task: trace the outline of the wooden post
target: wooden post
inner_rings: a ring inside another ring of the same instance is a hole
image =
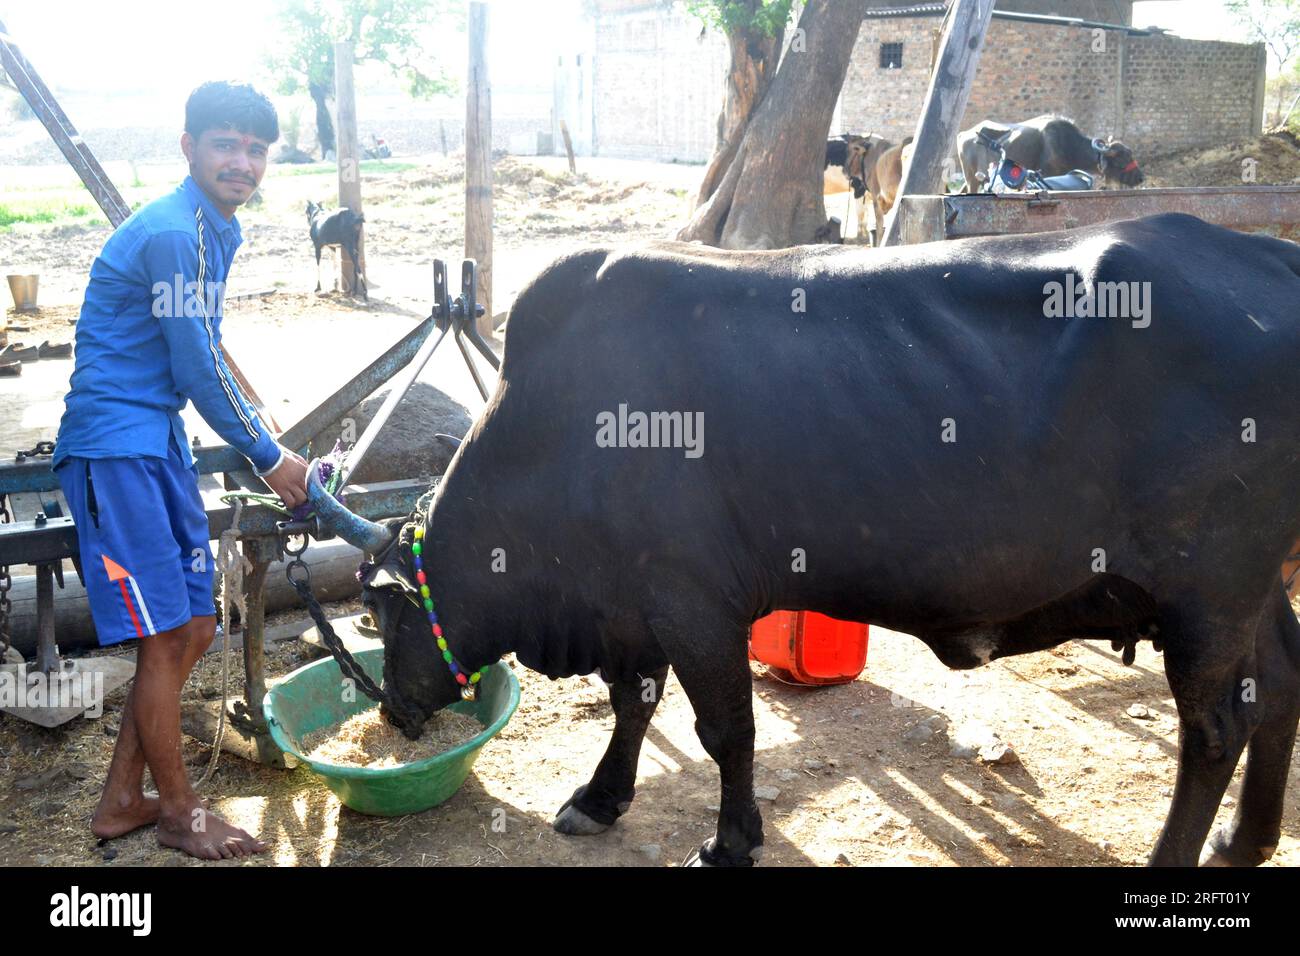
[[[130,209],[43,81],[9,34],[4,24],[0,21],[0,65],[36,115],[102,210],[112,226],[116,229],[130,214]]]
[[[565,149],[567,156],[569,169],[571,173],[576,173],[576,169],[575,158],[570,133],[566,121],[562,118],[559,123]]]
[[[354,86],[353,80],[354,46],[351,41],[335,42],[335,89],[337,109],[337,160],[339,205],[350,209],[358,215],[363,214]],[[344,248],[340,247],[340,258],[344,291],[351,295],[357,291],[356,275],[358,263],[353,263]],[[356,243],[361,274],[365,277],[364,225]]]
[[[940,54],[917,123],[911,162],[905,169],[893,208],[888,218],[883,245],[897,245],[901,228],[899,220],[905,195],[940,191],[944,161],[953,155],[956,134],[960,128],[994,5],[994,0],[953,0],[942,37]]]
[[[478,264],[477,295],[486,312],[477,321],[478,332],[489,340],[493,333],[492,315],[492,223],[491,108],[487,54],[488,6],[486,2],[470,2],[469,7],[469,53],[466,128],[466,214],[465,257],[476,259]]]

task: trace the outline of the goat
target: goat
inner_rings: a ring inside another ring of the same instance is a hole
[[[368,291],[359,259],[358,246],[364,215],[355,213],[348,206],[329,212],[320,205],[308,200],[306,208],[310,234],[315,250],[317,269],[317,282],[316,291],[320,292],[320,261],[322,247],[335,246],[344,251],[353,264],[355,280],[354,291],[359,288],[364,299],[368,302]]]

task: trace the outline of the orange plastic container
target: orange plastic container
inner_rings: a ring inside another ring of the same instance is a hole
[[[750,658],[786,670],[797,682],[816,685],[845,683],[854,680],[865,668],[870,626],[865,623],[844,621],[811,611],[778,611],[753,622],[750,638]]]

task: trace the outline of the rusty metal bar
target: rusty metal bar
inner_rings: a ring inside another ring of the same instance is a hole
[[[44,674],[56,673],[60,669],[59,654],[56,642],[53,587],[55,574],[54,565],[49,563],[43,563],[37,566],[36,582],[38,643],[36,659],[37,669]]]
[[[313,437],[376,390],[412,361],[435,326],[433,317],[428,317],[332,395],[287,430],[280,438],[281,444],[296,451],[304,448]]]
[[[0,565],[38,564],[60,560],[78,554],[78,539],[71,517],[47,517],[44,522],[22,521],[0,525]],[[413,479],[350,486],[347,495],[349,508],[361,516],[374,520],[407,514],[429,486],[427,481]],[[240,521],[241,538],[264,536],[278,537],[284,516],[264,506],[251,505],[245,508]],[[214,540],[230,526],[233,508],[220,508],[208,512],[209,536]],[[329,538],[329,534],[312,532],[317,538]]]
[[[1206,221],[1239,231],[1263,233],[1300,242],[1300,186],[1256,186],[1103,190],[1049,193],[1045,198],[1031,194],[992,195],[908,196],[901,200],[909,205],[905,242],[918,242],[986,235],[1019,234],[1059,230],[1170,212],[1188,213]]]

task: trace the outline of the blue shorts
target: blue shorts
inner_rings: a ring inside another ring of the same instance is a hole
[[[198,467],[184,465],[173,438],[167,460],[149,457],[88,459],[69,456],[56,471],[78,533],[83,578],[100,646],[109,645],[178,628],[195,616],[214,615],[213,560],[208,538],[208,524],[198,487]]]

